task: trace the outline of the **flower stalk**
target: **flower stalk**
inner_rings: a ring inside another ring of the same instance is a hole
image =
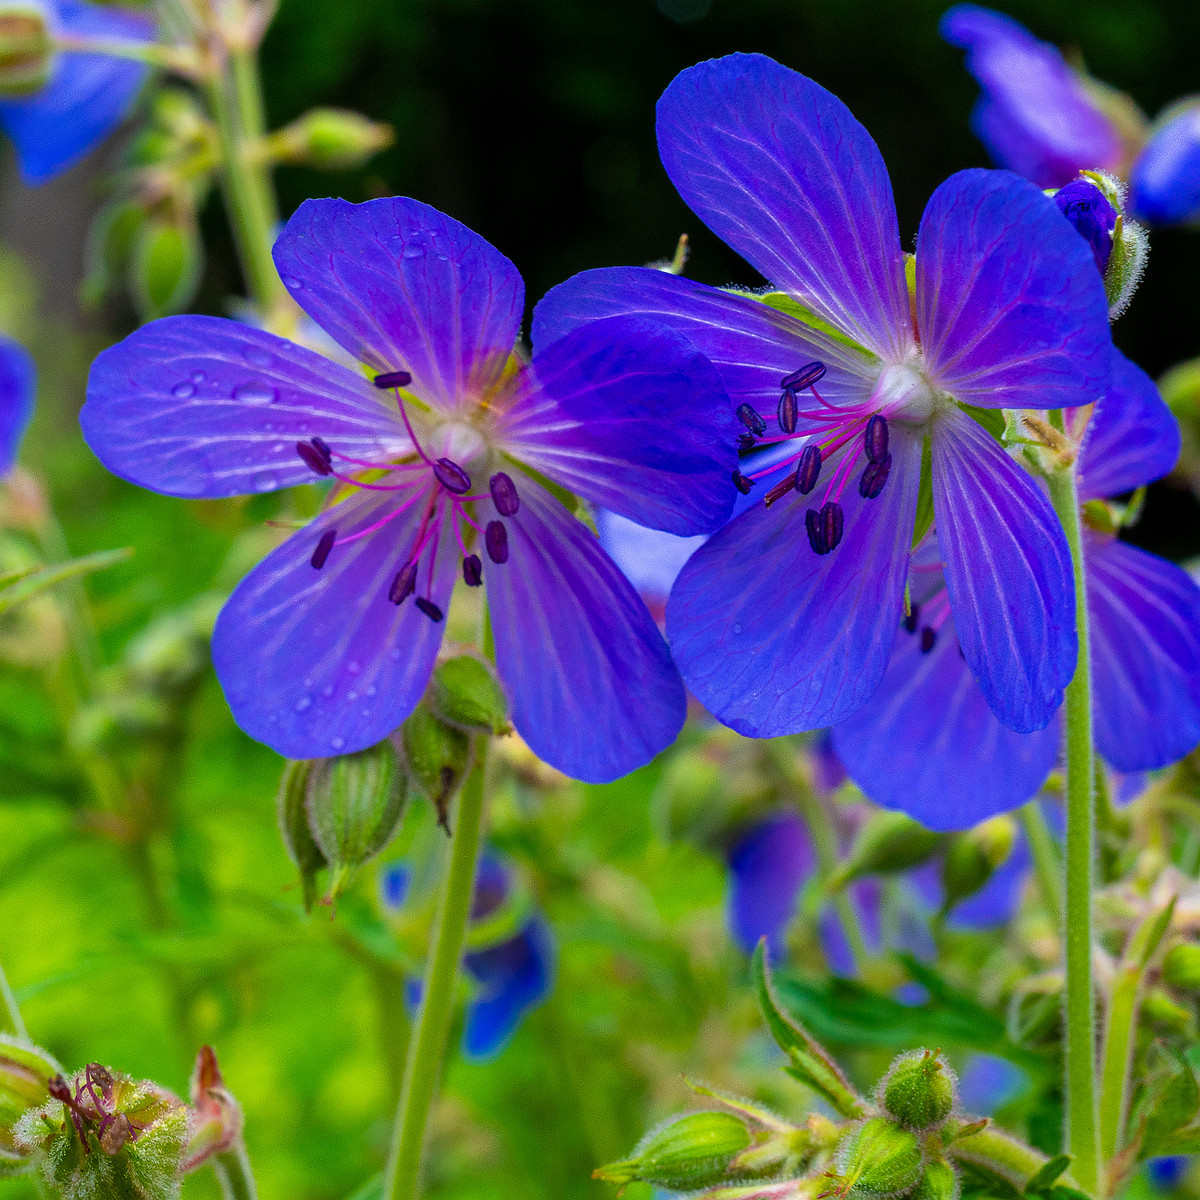
[[[258,1194],[249,1159],[243,1142],[239,1139],[237,1144],[224,1153],[217,1155],[213,1161],[213,1168],[221,1187],[224,1200],[258,1200]]]
[[[28,1035],[14,995],[6,977],[2,964],[0,964],[0,1033],[10,1033],[22,1039],[27,1039]]]
[[[487,740],[481,737],[475,740],[475,763],[461,791],[451,839],[450,857],[441,892],[433,934],[433,949],[425,977],[420,1008],[410,1041],[381,1200],[412,1200],[416,1197],[427,1121],[445,1049],[453,1008],[454,990],[461,960],[480,845],[485,787]]]

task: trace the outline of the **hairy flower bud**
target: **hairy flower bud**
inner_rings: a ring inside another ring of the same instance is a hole
[[[466,734],[443,721],[426,704],[420,704],[402,727],[401,738],[410,775],[417,788],[438,807],[439,822],[449,833],[448,804],[465,776],[470,754],[470,741]]]
[[[1173,987],[1190,992],[1200,992],[1200,945],[1193,943],[1180,943],[1172,948],[1165,956],[1162,969],[1163,979]]]
[[[438,716],[448,723],[470,730],[479,730],[498,735],[508,732],[507,701],[494,675],[485,663],[471,655],[463,655],[441,662],[434,672],[431,703]]]
[[[930,830],[900,812],[880,811],[873,814],[861,829],[853,845],[849,859],[831,878],[830,887],[840,887],[854,879],[871,874],[894,874],[924,863],[936,853],[945,840],[944,835]]]
[[[25,0],[0,0],[0,98],[17,98],[32,95],[47,83],[53,61],[54,48],[43,5]]]
[[[188,1138],[180,1168],[185,1173],[195,1169],[214,1155],[224,1154],[232,1148],[241,1136],[244,1122],[240,1105],[225,1086],[213,1050],[205,1045],[198,1053],[189,1089]]]
[[[268,146],[275,160],[309,166],[323,170],[348,170],[362,165],[375,154],[391,145],[395,138],[391,126],[375,122],[356,112],[334,108],[316,108],[305,113],[295,121],[270,136]]]
[[[880,1107],[907,1128],[920,1131],[939,1125],[952,1113],[956,1102],[955,1076],[940,1054],[926,1050],[918,1050],[900,1056],[893,1064],[879,1086],[877,1099]]]
[[[310,760],[291,760],[286,763],[281,778],[277,801],[278,822],[285,849],[300,873],[305,909],[310,911],[316,898],[316,877],[318,872],[328,864],[325,855],[313,837],[308,821],[306,802],[308,780],[314,763]]]
[[[959,1200],[961,1189],[960,1179],[953,1165],[941,1159],[935,1159],[926,1163],[921,1180],[912,1193],[910,1200]]]
[[[593,1177],[622,1185],[636,1181],[646,1182],[674,1191],[689,1191],[713,1185],[725,1180],[733,1160],[751,1145],[751,1134],[742,1120],[730,1113],[718,1111],[701,1111],[675,1118],[647,1134],[629,1159],[607,1165],[596,1170]]]
[[[1016,839],[1016,824],[1010,816],[1000,814],[950,839],[942,863],[942,879],[945,897],[944,906],[947,911],[961,900],[982,888],[996,871],[1008,858]]]
[[[50,1098],[49,1085],[51,1080],[61,1074],[61,1067],[48,1053],[20,1039],[0,1033],[0,1176],[27,1169],[31,1164],[27,1155],[18,1149],[14,1137],[14,1130],[17,1123],[26,1112],[44,1105]]]
[[[873,1198],[899,1195],[910,1190],[922,1178],[922,1150],[915,1134],[884,1117],[871,1117],[851,1127],[838,1147],[837,1158],[842,1194]]]

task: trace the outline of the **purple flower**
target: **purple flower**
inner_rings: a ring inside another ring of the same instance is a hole
[[[1005,172],[961,171],[936,190],[921,221],[911,302],[893,198],[879,149],[842,103],[818,85],[760,55],[734,55],[689,68],[672,83],[658,105],[658,142],[667,171],[691,208],[785,294],[770,300],[708,287],[652,269],[622,268],[585,272],[550,292],[535,311],[535,336],[553,338],[594,320],[621,315],[654,319],[685,334],[718,369],[745,428],[743,443],[784,442],[793,448],[787,477],[691,556],[674,587],[666,621],[673,651],[691,691],[721,720],[747,735],[771,736],[835,724],[864,704],[882,678],[898,628],[927,443],[932,490],[962,649],[994,712],[1013,729],[1040,729],[1056,710],[1076,659],[1070,562],[1058,522],[1037,484],[963,406],[1060,408],[1093,401],[1107,389],[1112,355],[1104,290],[1091,252],[1048,198],[1027,182]]]
[[[1080,75],[1069,66],[1056,48],[1033,37],[1023,26],[1003,14],[970,4],[959,4],[945,12],[939,27],[944,40],[967,50],[967,67],[984,89],[972,115],[972,128],[998,164],[1024,176],[1045,189],[1066,185],[1083,169],[1117,170],[1124,152],[1116,127],[1092,96]]]
[[[31,355],[16,341],[0,335],[0,480],[8,473],[15,464],[20,443],[33,414],[36,390],[36,368]]]
[[[74,165],[119,125],[137,97],[149,69],[143,62],[99,53],[64,51],[56,53],[47,84],[30,96],[0,101],[0,124],[15,144],[22,180],[29,185],[40,185]],[[154,24],[142,16],[77,0],[40,0],[52,36],[68,39],[141,43],[154,39]]]
[[[1091,248],[1100,274],[1105,275],[1111,256],[1119,213],[1095,184],[1085,179],[1076,179],[1058,190],[1053,197],[1055,203]]]
[[[932,544],[914,558],[911,593],[915,603],[894,650],[884,680],[871,700],[833,731],[834,747],[854,780],[876,803],[903,811],[935,829],[964,829],[994,814],[1017,807],[1036,794],[1059,756],[1060,721],[1024,736],[1004,727],[991,713],[959,650],[954,617]],[[1102,513],[1092,505],[1084,542],[1092,647],[1096,744],[1101,755],[1119,770],[1129,772],[1161,767],[1181,757],[1200,740],[1200,590],[1180,567],[1142,551],[1103,529]],[[1115,356],[1113,387],[1095,408],[1078,463],[1081,497],[1087,502],[1126,492],[1167,474],[1179,454],[1179,427],[1149,377],[1121,355]]]
[[[989,1115],[1016,1098],[1028,1082],[1025,1072],[1008,1060],[993,1055],[977,1053],[970,1055],[959,1074],[957,1088],[961,1108],[965,1113]]]
[[[706,540],[704,535],[683,537],[648,528],[608,510],[599,510],[595,515],[597,529],[602,546],[634,587],[657,619],[662,619],[671,589],[680,571],[692,553]]]
[[[266,558],[236,589],[216,623],[212,658],[234,714],[245,731],[293,758],[363,749],[394,730],[419,702],[437,654],[456,575],[472,587],[486,581],[498,672],[511,702],[512,721],[535,753],[557,768],[589,782],[613,779],[644,763],[673,740],[685,716],[685,690],[650,614],[591,533],[538,479],[544,477],[628,518],[684,535],[715,529],[731,510],[734,422],[716,372],[678,335],[622,318],[540,345],[530,365],[511,358],[523,310],[523,284],[513,264],[467,228],[422,203],[396,198],[355,205],[336,200],[306,201],[276,242],[275,261],[292,296],[371,374],[364,376],[281,338],[233,321],[201,317],[168,318],[145,326],[95,360],[81,420],[88,443],[110,470],[144,487],[187,498],[262,492],[326,478],[335,485],[322,514]]]
[[[1137,218],[1151,224],[1166,225],[1200,220],[1200,106],[1193,102],[1162,122],[1153,133],[1130,172],[1130,208]]]

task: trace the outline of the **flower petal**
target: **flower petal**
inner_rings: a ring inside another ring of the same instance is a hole
[[[660,99],[657,112],[658,143],[663,164],[682,197],[708,226],[773,283],[835,327],[872,351],[898,358],[912,342],[895,204],[886,168],[875,142],[842,102],[815,82],[759,54],[734,54],[693,66],[677,76]]]
[[[14,340],[0,334],[0,479],[4,476],[15,463],[22,438],[33,415],[36,391],[36,366],[32,357],[26,349]]]
[[[463,1044],[464,1054],[469,1060],[491,1059],[505,1047],[526,1015],[548,997],[553,985],[554,944],[549,928],[543,919],[535,916],[517,936],[495,947],[467,953],[464,964],[481,988],[468,1005]]]
[[[333,548],[321,570],[314,569],[309,561],[323,533],[334,528],[341,539],[379,522],[397,503],[392,493],[360,492],[331,507],[271,553],[238,586],[218,616],[213,639],[213,664],[235,718],[245,732],[289,758],[312,758],[356,751],[380,742],[403,722],[421,698],[443,636],[444,622],[433,622],[409,599],[397,606],[388,599],[390,584],[411,550],[426,505],[419,503],[372,534]],[[423,556],[416,590],[446,612],[459,566],[458,547],[444,517],[431,582],[429,549]]]
[[[1112,382],[1105,396],[1099,401],[1088,424],[1078,462],[1080,496],[1083,500],[1111,497],[1150,483],[1168,474],[1177,462],[1182,444],[1178,422],[1149,376],[1120,352],[1114,352]]]
[[[95,53],[63,52],[56,57],[47,85],[31,96],[0,101],[0,125],[15,143],[22,181],[31,186],[42,184],[74,165],[118,126],[133,103],[147,75],[148,65],[130,59]],[[141,16],[75,0],[56,0],[59,32],[72,37],[97,41],[148,42],[155,36],[153,23]]]
[[[738,462],[736,443],[740,429],[714,367],[681,335],[634,318],[615,317],[589,323],[542,349],[534,358],[527,384],[504,419],[503,436],[512,455],[582,496],[647,526],[684,536],[714,530],[728,519],[736,493],[730,477]]]
[[[999,165],[1022,174],[1044,189],[1066,185],[1082,169],[1116,169],[1123,149],[1116,128],[1089,95],[1083,82],[1053,45],[1039,41],[1015,21],[1005,15],[971,4],[958,4],[945,13],[938,28],[944,40],[968,50],[967,68],[981,84],[985,94],[974,115],[973,128]]]
[[[785,932],[793,916],[800,888],[816,868],[815,852],[804,823],[795,813],[779,813],[758,822],[743,834],[728,851],[729,879],[727,898],[727,918],[731,935],[736,945],[745,953],[752,953],[760,940],[766,937],[772,961],[783,958]]]
[[[503,565],[484,557],[484,574],[495,641],[497,670],[511,701],[512,722],[536,755],[568,775],[589,782],[607,782],[642,766],[674,740],[684,720],[687,697],[664,642],[642,602],[587,528],[542,488],[530,481],[520,486],[520,508],[515,516],[502,518],[489,501],[480,504],[483,512],[507,525],[509,554]]]
[[[899,633],[882,683],[866,704],[833,729],[833,746],[854,781],[870,799],[885,807],[902,811],[933,830],[964,830],[995,814],[1017,808],[1037,793],[1058,758],[1059,729],[1056,721],[1034,734],[1017,734],[997,721],[960,652],[952,618],[939,628],[932,650],[922,653],[920,632]]]
[[[1180,759],[1200,741],[1200,589],[1180,567],[1114,538],[1085,533],[1088,605],[1091,622],[1096,747],[1104,758],[1124,773],[1161,767]]]
[[[667,628],[673,654],[692,693],[722,722],[751,737],[778,736],[837,723],[866,702],[884,674],[899,619],[915,517],[922,442],[894,421],[891,436],[893,463],[887,484],[880,498],[863,501],[852,481],[843,494],[844,528],[842,543],[828,555],[814,555],[804,530],[805,509],[821,507],[822,490],[804,497],[792,489],[769,510],[759,504],[731,522],[692,555],[679,576],[667,607]],[[837,457],[825,468],[832,477]]]
[[[1130,207],[1134,216],[1151,224],[1164,225],[1195,221],[1200,215],[1200,106],[1185,101],[1186,106],[1157,129],[1135,162],[1130,175]]]
[[[675,579],[691,554],[706,540],[704,535],[681,537],[661,531],[647,528],[605,509],[599,509],[594,514],[601,545],[637,591],[652,612],[664,609]]]
[[[414,394],[447,412],[496,384],[518,337],[525,291],[516,267],[480,236],[432,207],[408,198],[396,197],[355,204],[337,199],[306,200],[291,218],[274,246],[274,259],[284,283],[297,303],[355,358],[381,373],[402,369],[412,373]]]
[[[1051,200],[1029,182],[1006,172],[978,170],[959,171],[937,188],[922,216],[916,251],[916,314],[931,379],[963,403],[985,407],[1063,408],[1089,403],[1099,398],[1109,386],[1112,350],[1107,299],[1091,250]]]
[[[935,514],[947,588],[963,654],[994,714],[1009,728],[1025,734],[1045,727],[1062,701],[1063,690],[1074,674],[1077,656],[1073,575],[1068,547],[1055,513],[1035,480],[1012,461],[979,424],[958,410],[944,411],[932,436],[932,483]]]
[[[534,308],[533,342],[536,349],[588,322],[619,315],[641,317],[683,334],[717,369],[734,406],[749,401],[770,423],[781,395],[781,379],[809,361],[821,361],[828,369],[821,383],[821,395],[834,406],[864,400],[879,369],[876,357],[801,322],[758,297],[715,288],[659,270],[640,267],[614,267],[583,272],[552,289]]]
[[[154,320],[96,357],[89,376],[87,400],[79,416],[86,442],[110,471],[141,486],[182,497],[224,497],[312,482],[317,478],[298,456],[295,442],[319,435],[344,454],[373,461],[408,444],[390,396],[348,369],[294,343],[233,320],[189,315]]]

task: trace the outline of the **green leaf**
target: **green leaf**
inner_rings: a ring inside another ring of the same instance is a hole
[[[127,560],[134,553],[131,547],[97,553],[64,563],[52,565],[30,573],[22,574],[4,586],[0,586],[0,616],[9,611],[18,604],[62,582],[97,571]]]
[[[1185,1153],[1189,1151],[1166,1148],[1177,1131],[1192,1121],[1200,1110],[1200,1090],[1193,1070],[1177,1049],[1158,1043],[1162,1067],[1152,1078],[1148,1086],[1144,1110],[1143,1149],[1146,1157],[1165,1153]]]
[[[1025,1193],[1029,1195],[1047,1192],[1068,1169],[1073,1160],[1070,1154],[1061,1154],[1052,1158],[1039,1169],[1028,1181],[1025,1186]]]

